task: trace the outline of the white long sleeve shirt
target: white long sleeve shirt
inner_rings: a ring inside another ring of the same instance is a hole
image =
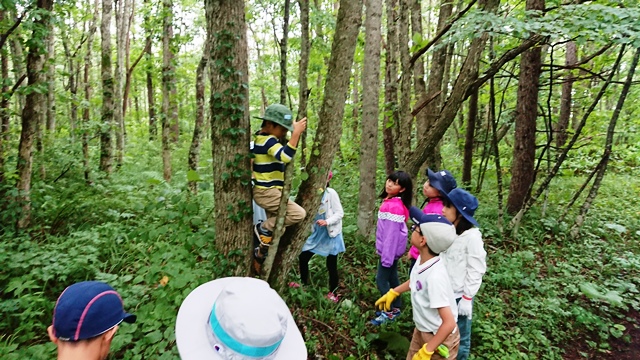
[[[478,228],[474,227],[462,233],[458,237],[448,249],[439,256],[445,260],[445,266],[449,275],[455,296],[459,298],[463,295],[470,297],[474,297],[478,291],[482,283],[482,279],[483,275],[486,271],[486,253],[481,233]]]

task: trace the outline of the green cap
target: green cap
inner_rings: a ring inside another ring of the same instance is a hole
[[[280,125],[284,127],[289,131],[293,131],[293,121],[292,112],[285,106],[281,104],[272,104],[267,107],[263,117],[256,117],[256,118],[264,120],[273,122]]]

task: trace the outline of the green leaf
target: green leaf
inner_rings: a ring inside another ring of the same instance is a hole
[[[189,182],[193,182],[202,181],[202,180],[197,171],[193,170],[189,170],[187,173],[187,179]]]

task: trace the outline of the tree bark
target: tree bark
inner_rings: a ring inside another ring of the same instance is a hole
[[[414,91],[416,99],[423,99],[428,97],[425,79],[424,62],[422,58],[418,58],[413,67]],[[412,0],[411,9],[411,22],[412,34],[420,34],[421,38],[423,36],[422,17],[422,11],[421,0]],[[416,114],[416,134],[424,134],[424,133],[428,126],[428,120],[426,112],[421,111]]]
[[[463,162],[462,183],[469,187],[471,183],[472,175],[473,153],[474,143],[475,127],[478,115],[478,91],[476,90],[469,99],[469,107],[465,138]]]
[[[251,202],[249,135],[250,125],[248,103],[248,59],[244,1],[232,0],[206,0],[208,35],[213,42],[209,62],[211,93],[211,118],[214,195],[214,221],[216,233],[216,246],[229,260],[229,264],[237,264],[228,271],[238,276],[247,274],[252,260],[251,254],[252,236],[251,218],[252,208]]]
[[[285,0],[283,5],[284,9],[283,26],[283,36],[280,42],[280,104],[287,104],[287,60],[288,38],[289,28],[290,0]]]
[[[0,185],[4,184],[5,177],[4,166],[5,162],[4,151],[4,140],[5,134],[8,130],[5,124],[8,125],[10,116],[9,107],[9,97],[8,95],[10,90],[8,81],[2,81],[1,86],[1,92],[2,96],[0,99]],[[4,79],[9,79],[8,58],[9,58],[8,53],[6,48],[0,48],[0,76]],[[4,17],[4,11],[0,11],[0,23]],[[2,191],[0,188],[0,196],[3,196]]]
[[[204,129],[205,107],[205,72],[208,61],[211,55],[211,40],[207,36],[204,46],[203,54],[196,70],[196,94],[195,92],[196,108],[194,130],[188,157],[188,166],[189,170],[197,172],[198,168],[201,145],[202,137],[202,133]],[[198,186],[197,181],[189,181],[188,185],[190,190],[193,194],[197,194]]]
[[[116,64],[114,72],[114,119],[116,138],[116,163],[119,168],[123,163],[125,140],[125,129],[123,108],[124,100],[123,92],[124,88],[125,73],[127,69],[125,65],[125,59],[129,57],[126,49],[129,27],[128,23],[131,4],[131,0],[115,0],[116,15],[115,19],[116,23]]]
[[[298,0],[300,11],[301,37],[301,49],[299,67],[299,77],[298,81],[299,85],[299,101],[298,114],[297,118],[300,119],[307,117],[307,108],[310,91],[308,88],[308,82],[307,78],[310,53],[310,46],[309,31],[310,27],[309,14],[309,0]],[[306,136],[307,132],[305,131],[299,145],[300,151],[300,161],[301,167],[306,167]]]
[[[467,56],[463,63],[458,76],[453,85],[452,90],[442,107],[438,111],[438,116],[435,122],[428,128],[425,136],[418,144],[414,152],[410,154],[408,159],[403,159],[404,169],[414,178],[430,153],[434,150],[447,129],[454,120],[457,113],[465,98],[467,93],[473,84],[478,68],[479,60],[489,35],[485,33],[479,37],[472,40]],[[479,2],[480,8],[488,12],[494,12],[497,8],[499,4],[499,0],[483,0]]]
[[[94,12],[89,27],[89,31],[87,35],[87,49],[85,55],[83,80],[85,105],[83,106],[82,121],[82,136],[81,140],[82,144],[84,177],[86,183],[90,183],[90,162],[89,147],[90,115],[91,107],[92,87],[90,79],[90,73],[92,65],[92,52],[93,38],[96,31],[99,12],[99,0],[94,0]]]
[[[582,206],[573,226],[570,233],[573,238],[577,237],[580,229],[591,206],[597,196],[599,188],[606,171],[613,149],[613,139],[617,122],[633,81],[634,74],[640,58],[640,48],[636,48],[627,76],[626,80],[621,91],[615,108],[612,115],[607,131],[605,146],[601,161],[601,166],[598,170],[594,182],[586,199]]]
[[[113,141],[112,137],[113,133],[114,101],[113,102],[114,91],[114,87],[111,62],[111,32],[112,0],[102,0],[102,7],[101,34],[101,72],[103,91],[103,97],[102,114],[100,134],[101,143],[100,164],[100,170],[110,174],[112,171],[113,157]]]
[[[567,128],[569,124],[571,116],[571,110],[572,94],[574,78],[572,69],[568,69],[566,72],[566,76],[562,85],[560,112],[556,129],[556,145],[558,149],[565,145],[567,138]],[[566,44],[565,66],[569,67],[574,65],[577,61],[577,51],[575,42],[571,41]]]
[[[47,132],[51,134],[55,132],[56,124],[56,114],[55,91],[55,80],[56,78],[54,61],[55,57],[54,36],[53,27],[51,27],[47,44],[47,58],[45,62],[47,71],[47,96],[46,127]],[[72,96],[72,106],[77,108],[75,96]],[[74,86],[77,90],[77,80],[74,84],[70,84],[70,86]],[[75,123],[71,125],[72,131]]]
[[[167,126],[168,136],[171,143],[177,143],[179,136],[179,130],[177,112],[177,95],[175,69],[174,58],[175,57],[173,26],[173,2],[170,0],[163,0],[163,64],[162,79],[163,93],[162,116],[163,126]],[[163,145],[163,158],[165,153],[169,153],[169,145]],[[165,179],[167,174],[165,169]]]
[[[412,69],[410,64],[409,43],[409,31],[410,13],[409,0],[399,0],[398,42],[398,47],[400,59],[401,71],[400,94],[399,123],[397,127],[398,133],[396,140],[397,148],[396,146],[397,156],[402,159],[411,151],[411,145],[413,117],[411,113],[411,95]]]
[[[385,159],[385,167],[387,175],[396,170],[396,156],[393,131],[398,125],[398,97],[397,80],[398,70],[397,66],[398,48],[398,42],[397,25],[396,23],[398,0],[386,0],[387,38],[385,57],[385,106],[383,130],[383,139]]]
[[[524,52],[521,57],[516,109],[515,134],[513,153],[513,161],[511,169],[512,174],[506,208],[507,213],[513,215],[517,213],[530,196],[531,187],[535,178],[534,168],[536,137],[536,124],[538,104],[539,80],[541,72],[541,46],[536,46]],[[545,0],[526,0],[526,10],[544,10]]]
[[[31,178],[33,159],[32,148],[37,125],[42,122],[45,109],[46,95],[37,91],[32,91],[26,97],[21,121],[22,125],[18,154],[17,169],[18,180],[16,186],[18,193],[18,200],[22,208],[22,212],[17,222],[16,227],[21,230],[29,225],[31,217],[31,204],[30,200]],[[28,87],[44,86],[45,80],[45,75],[42,70],[45,62],[47,45],[47,34],[50,29],[51,12],[53,7],[53,0],[38,0],[36,6],[39,11],[39,17],[34,20],[30,47],[27,57],[27,65]]]
[[[359,171],[360,175],[357,225],[359,234],[368,238],[372,231],[375,220],[376,182],[378,142],[380,73],[380,58],[382,38],[381,32],[382,0],[366,0],[365,4],[366,8],[364,61],[362,78],[363,104],[360,149],[360,158]]]
[[[152,41],[152,36],[153,32],[151,28],[150,17],[146,12],[144,17],[145,39],[145,63],[146,81],[147,93],[148,111],[149,141],[154,141],[157,136],[157,131],[155,101],[153,82],[153,64]],[[146,5],[150,4],[150,0],[144,0]],[[147,13],[150,9],[146,9]]]
[[[305,170],[309,176],[301,185],[298,191],[296,202],[306,209],[318,209],[321,199],[316,190],[324,185],[333,160],[338,148],[342,130],[342,119],[350,81],[356,43],[361,22],[362,2],[349,0],[341,0],[337,18],[336,27],[327,74],[323,102],[319,114],[319,123],[309,162]],[[300,223],[289,227],[281,240],[275,256],[274,264],[268,280],[272,287],[279,289],[284,286],[287,276],[294,265],[301,249],[315,215],[315,211],[308,211],[305,219]]]

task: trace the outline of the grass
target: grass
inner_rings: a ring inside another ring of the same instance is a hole
[[[137,324],[121,326],[112,346],[112,357],[128,359],[177,359],[174,334],[175,316],[182,301],[193,288],[211,279],[226,275],[227,261],[213,249],[215,230],[209,227],[212,203],[211,186],[204,181],[196,198],[186,193],[186,171],[178,171],[171,186],[162,181],[159,169],[127,164],[110,179],[98,179],[89,187],[83,183],[80,168],[76,167],[55,183],[35,182],[33,191],[34,227],[27,233],[15,234],[8,227],[0,231],[0,350],[5,359],[51,359],[56,352],[46,335],[56,297],[69,283],[94,278],[108,282],[122,293],[127,309],[139,315]],[[474,308],[472,359],[561,359],[566,342],[588,334],[589,345],[597,351],[607,351],[609,340],[624,337],[621,325],[629,309],[640,310],[637,298],[640,284],[640,226],[636,201],[640,188],[634,177],[609,174],[577,240],[567,236],[570,223],[558,223],[556,219],[580,183],[581,178],[563,177],[553,183],[546,214],[535,208],[525,218],[517,237],[502,236],[497,227],[496,197],[488,183],[479,195],[481,206],[478,213],[488,253],[488,270]],[[405,309],[398,321],[379,328],[367,324],[374,315],[373,304],[379,295],[374,281],[377,258],[372,239],[356,236],[357,177],[350,174],[349,165],[335,168],[332,185],[340,194],[345,211],[344,229],[347,251],[339,257],[342,301],[336,305],[325,298],[327,278],[323,257],[313,257],[310,267],[312,285],[299,289],[288,289],[282,294],[289,305],[305,337],[310,358],[321,356],[327,359],[393,359],[404,356],[413,327],[408,295],[404,296]],[[401,265],[401,279],[408,279],[408,264]],[[159,281],[165,277],[169,279],[165,286]],[[297,280],[297,274],[291,273],[291,280]]]

